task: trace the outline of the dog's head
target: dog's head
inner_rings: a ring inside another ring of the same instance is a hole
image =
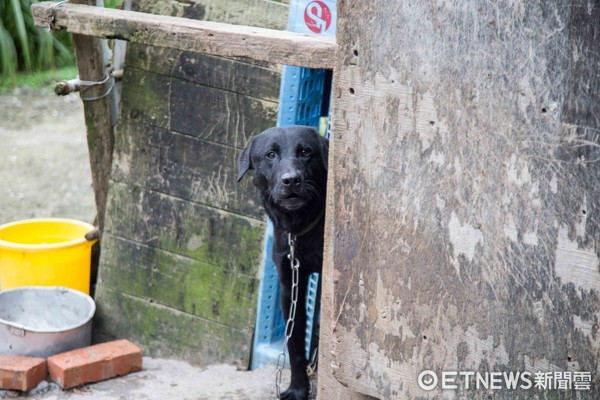
[[[249,169],[254,171],[253,183],[261,192],[266,203],[283,211],[294,211],[313,206],[324,201],[327,171],[328,140],[320,136],[313,128],[304,126],[293,126],[284,128],[271,128],[252,138],[249,144],[243,151],[239,159],[238,172],[238,183]]]

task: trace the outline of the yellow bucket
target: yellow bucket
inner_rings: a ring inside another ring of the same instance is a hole
[[[0,291],[25,286],[64,286],[89,294],[91,261],[91,248],[97,239],[87,240],[84,236],[95,229],[92,225],[76,220],[53,218],[49,219],[33,219],[17,221],[0,226]]]

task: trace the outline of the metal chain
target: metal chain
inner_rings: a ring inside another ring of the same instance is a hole
[[[282,350],[277,359],[276,374],[275,384],[276,386],[276,399],[280,399],[281,391],[281,380],[286,361],[286,352],[288,342],[292,335],[297,307],[298,297],[299,273],[300,262],[295,256],[296,236],[290,233],[288,236],[288,242],[290,249],[288,257],[292,271],[291,300],[288,318],[286,322],[284,334],[285,334]]]

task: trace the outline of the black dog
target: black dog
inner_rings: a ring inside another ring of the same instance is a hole
[[[306,370],[308,362],[305,355],[304,334],[306,327],[305,301],[309,275],[314,272],[321,273],[323,254],[324,215],[326,192],[328,141],[319,135],[313,128],[302,126],[293,126],[285,128],[270,128],[252,139],[239,158],[238,183],[248,170],[255,170],[253,184],[259,189],[264,207],[274,226],[274,241],[272,257],[278,271],[282,297],[281,301],[285,319],[289,316],[291,296],[292,271],[288,257],[290,250],[288,243],[288,233],[296,237],[295,253],[300,263],[299,272],[298,309],[292,334],[288,344],[291,369],[291,383],[289,388],[281,394],[281,399],[304,400],[308,398],[310,386]]]

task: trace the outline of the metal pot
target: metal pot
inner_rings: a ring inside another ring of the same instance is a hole
[[[13,289],[0,292],[0,355],[27,356],[47,358],[52,355],[87,346],[91,343],[91,321],[96,308],[94,301],[91,297],[79,291],[63,287],[54,287],[32,286]]]

